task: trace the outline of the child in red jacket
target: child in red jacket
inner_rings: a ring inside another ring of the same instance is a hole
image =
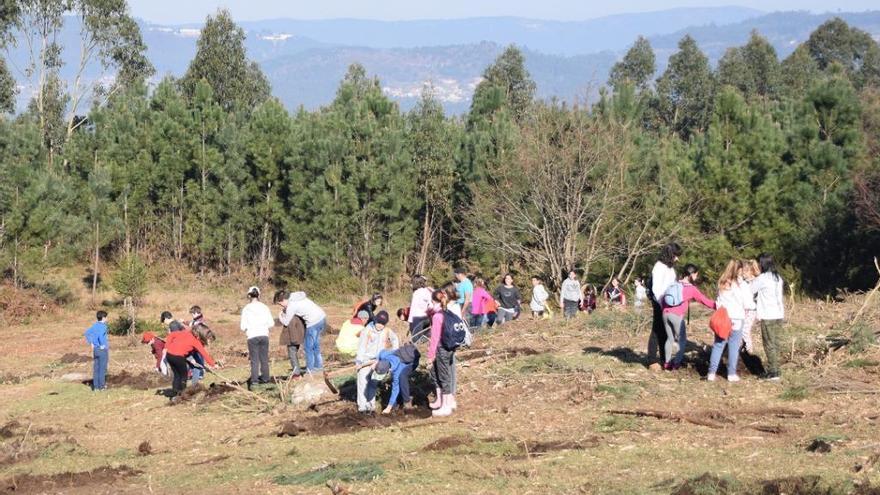
[[[173,373],[173,384],[172,388],[176,395],[186,388],[188,373],[188,365],[187,356],[194,351],[198,352],[210,366],[219,366],[207,351],[198,338],[188,331],[171,332],[167,337],[165,346],[166,360]]]
[[[165,341],[157,336],[152,332],[145,332],[142,336],[142,344],[151,344],[151,351],[156,361],[156,370],[160,373],[166,376],[168,375],[168,369],[164,353],[166,345]]]

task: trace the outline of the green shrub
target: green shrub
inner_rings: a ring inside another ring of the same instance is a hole
[[[107,329],[111,335],[120,336],[128,335],[128,331],[131,325],[131,321],[127,315],[121,315],[116,319],[111,321]],[[146,331],[150,331],[160,335],[165,333],[166,329],[160,322],[153,320],[149,320],[137,319],[134,326],[136,334],[140,334]]]
[[[880,362],[874,360],[861,358],[857,358],[850,361],[844,364],[845,367],[852,368],[860,368],[873,367],[880,366]]]

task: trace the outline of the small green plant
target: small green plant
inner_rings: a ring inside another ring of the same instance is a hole
[[[872,328],[866,325],[855,325],[850,331],[849,344],[847,345],[847,349],[850,354],[856,354],[864,352],[872,345],[876,343],[876,337]]]
[[[783,400],[790,401],[799,401],[804,400],[809,397],[809,389],[804,385],[792,385],[784,390],[782,394],[778,397]]]
[[[575,369],[567,363],[550,354],[540,354],[542,355],[531,356],[521,359],[515,365],[515,371],[522,374],[539,373],[552,373],[569,372]]]
[[[628,399],[636,397],[640,391],[637,387],[627,384],[616,385],[604,384],[596,386],[596,392],[610,394],[614,396],[618,399]]]
[[[880,362],[875,360],[860,358],[856,358],[844,364],[845,367],[852,368],[863,368],[880,366]]]
[[[595,424],[595,430],[601,433],[612,433],[622,431],[633,431],[638,429],[638,421],[632,417],[610,415],[602,418]]]
[[[314,486],[323,485],[332,480],[346,482],[371,481],[384,475],[384,470],[379,462],[373,461],[362,461],[351,463],[329,464],[302,473],[291,475],[277,475],[273,481],[278,485],[310,485]]]

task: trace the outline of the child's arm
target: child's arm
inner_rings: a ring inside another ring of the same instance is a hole
[[[440,312],[437,312],[432,315],[430,337],[428,349],[428,360],[433,361],[434,360],[441,336],[444,315]]]
[[[702,304],[706,307],[710,309],[717,309],[717,305],[716,305],[715,301],[709,299],[699,291],[696,287],[692,286],[693,293],[692,295],[693,299],[694,299]]]
[[[400,372],[403,366],[402,367],[402,363],[397,367],[399,368],[392,373],[392,388],[388,404],[386,408],[381,412],[384,414],[390,413],[397,401],[399,394]]]

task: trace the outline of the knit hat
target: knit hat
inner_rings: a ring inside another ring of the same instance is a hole
[[[374,322],[377,324],[387,325],[389,321],[389,316],[387,312],[383,310],[378,313],[374,316]]]
[[[376,364],[374,369],[374,373],[381,375],[387,374],[391,370],[391,365],[389,361],[385,360],[379,360]],[[374,377],[375,380],[379,378]]]
[[[150,342],[151,340],[155,338],[155,334],[152,332],[147,331],[142,334],[142,343],[146,344]]]
[[[356,317],[362,321],[366,322],[369,318],[369,312],[365,310],[360,310],[362,311],[358,311]]]

